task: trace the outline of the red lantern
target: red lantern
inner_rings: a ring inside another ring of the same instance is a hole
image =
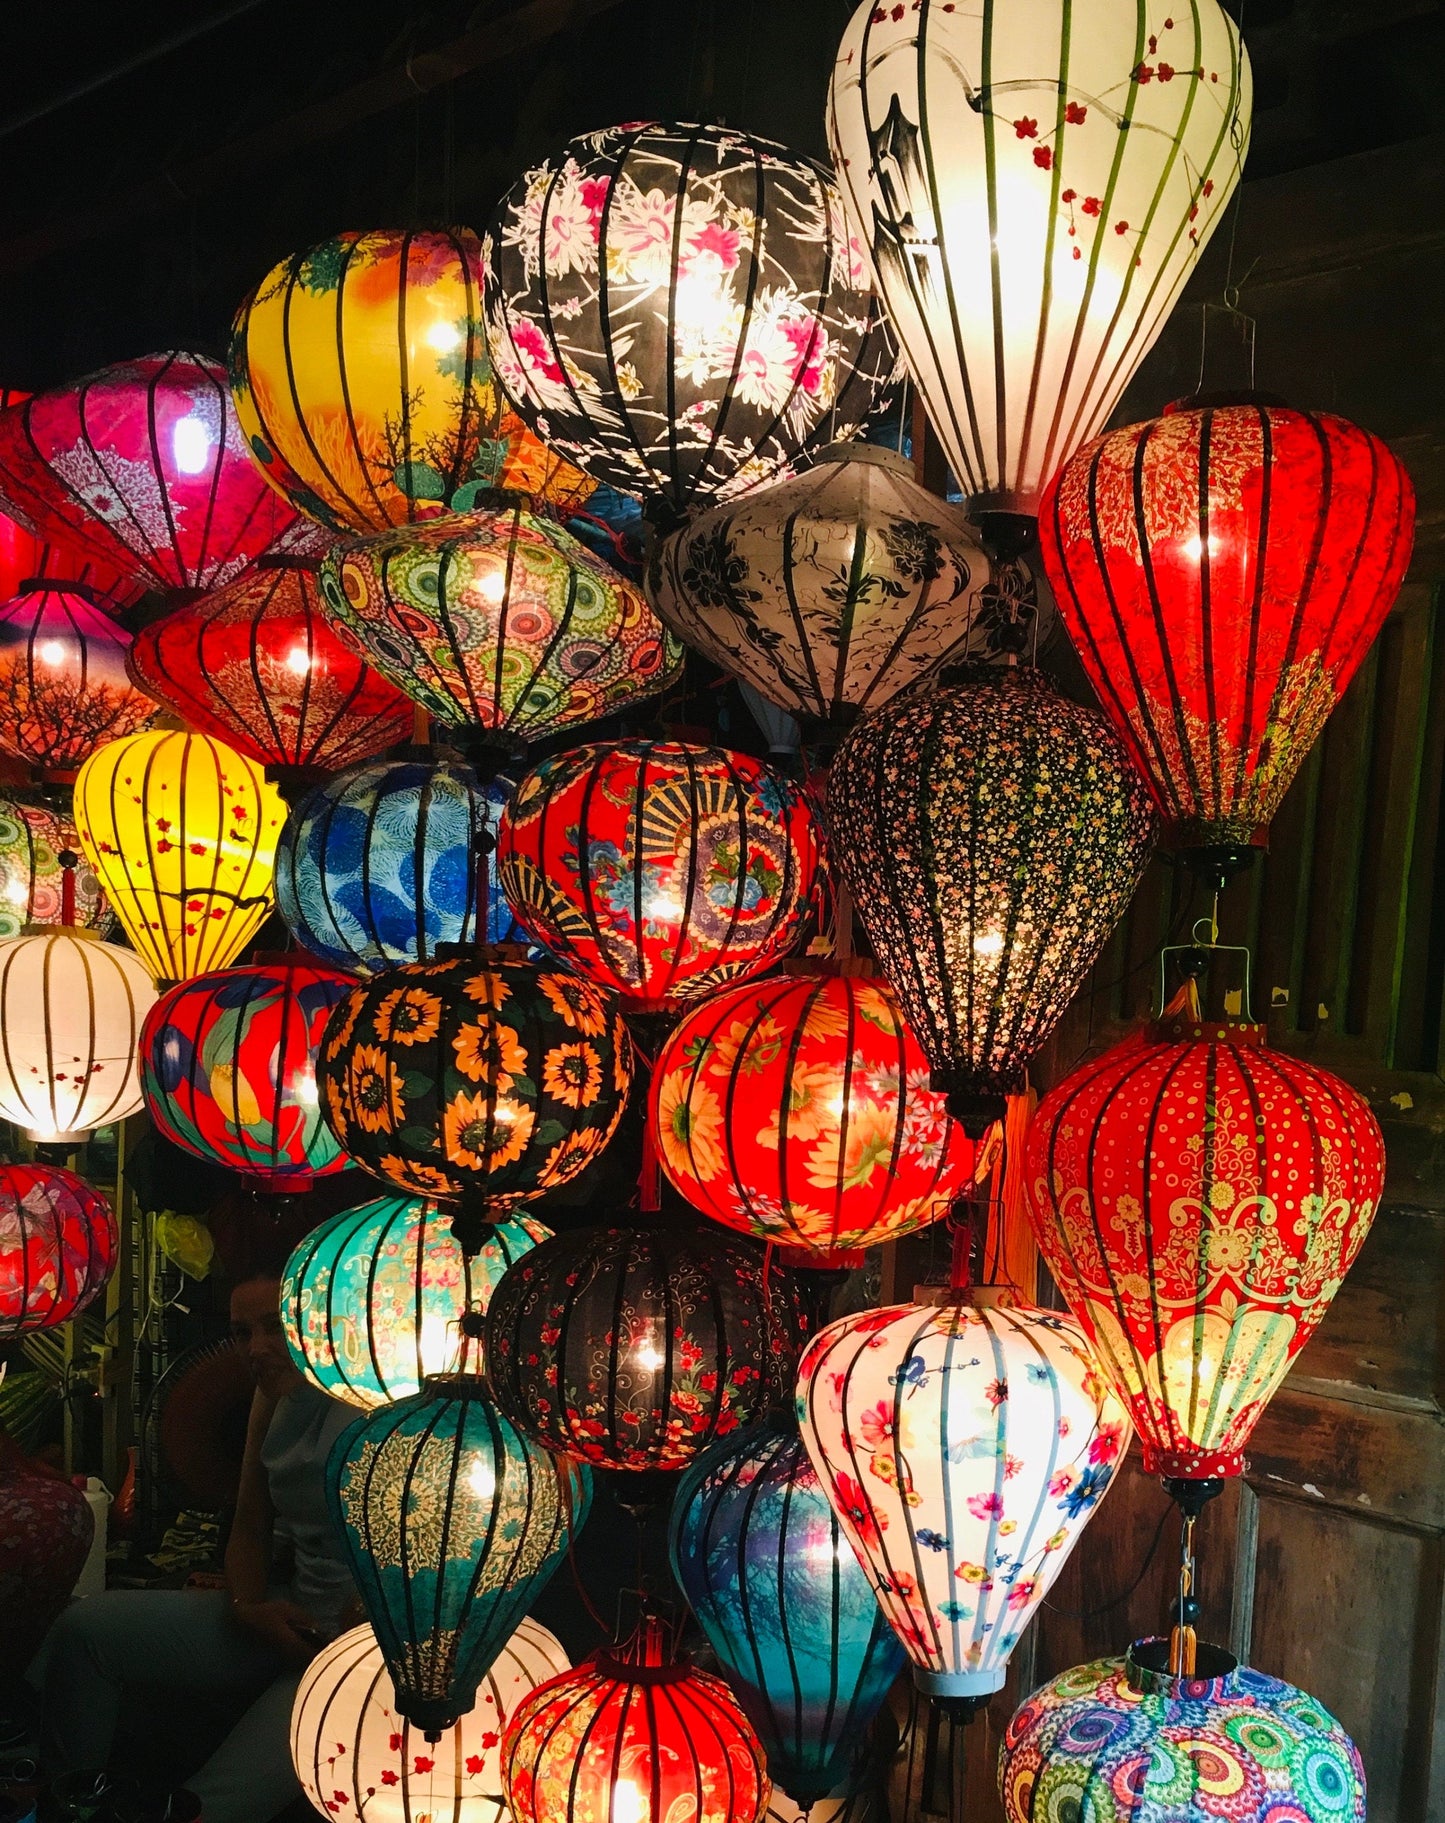
[[[771,979],[730,989],[688,1012],[662,1047],[654,1071],[649,1114],[658,1156],[673,1185],[699,1210],[726,1226],[822,1256],[896,1238],[938,1219],[971,1178],[975,1149],[947,1112],[945,1097],[930,1090],[928,1063],[893,991],[884,980],[819,973]]]
[[[49,587],[19,595],[0,607],[0,747],[47,775],[71,776],[99,744],[144,730],[156,715],[156,704],[132,683],[125,664],[131,636],[83,594]]]
[[[1173,845],[1186,850],[1263,847],[1270,818],[1391,608],[1409,560],[1415,509],[1409,476],[1383,442],[1339,417],[1256,403],[1190,406],[1185,402],[1159,419],[1108,433],[1069,459],[1044,495],[1038,528],[1049,580],[1090,680],[1153,791]]]
[[[60,1325],[82,1312],[99,1294],[115,1266],[119,1246],[116,1221],[108,1201],[76,1174],[60,1167],[0,1165],[0,1342]]]
[[[316,573],[298,561],[263,558],[255,570],[206,598],[182,605],[138,634],[130,655],[131,676],[148,692],[198,730],[218,736],[252,759],[275,766],[341,769],[409,737],[413,723],[412,703],[343,644],[320,610]]]
[[[1348,1085],[1308,1062],[1267,1049],[1263,1026],[1212,1022],[1172,1009],[1165,1020],[1082,1067],[1043,1099],[1027,1134],[1025,1168],[1040,1247],[1050,1270],[1139,1430],[1148,1472],[1192,1480],[1240,1474],[1245,1443],[1261,1412],[1323,1316],[1369,1230],[1384,1182],[1381,1133],[1366,1101]]]
[[[154,589],[211,590],[243,572],[296,517],[271,489],[252,462],[236,419],[223,367],[197,354],[173,350],[110,367],[68,386],[34,396],[0,415],[0,505],[41,537],[69,547]]]
[[[85,1493],[56,1470],[31,1461],[0,1431],[0,1611],[5,1617],[5,1648],[8,1673],[17,1679],[70,1599],[94,1538],[94,1520]]]
[[[41,581],[56,586],[77,583],[108,605],[118,609],[131,605],[144,592],[142,584],[65,546],[49,543],[16,519],[0,513],[0,601],[6,601]],[[29,393],[0,387],[0,411],[27,401]]]

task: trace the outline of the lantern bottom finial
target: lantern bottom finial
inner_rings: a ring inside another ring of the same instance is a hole
[[[1221,893],[1235,877],[1249,869],[1264,846],[1264,830],[1259,830],[1260,841],[1230,841],[1204,842],[1182,847],[1179,851],[1179,860],[1210,890]]]
[[[1222,1476],[1194,1477],[1167,1476],[1160,1478],[1164,1491],[1176,1502],[1185,1518],[1197,1518],[1207,1503],[1223,1492],[1225,1481]]]
[[[946,1089],[948,1111],[960,1124],[969,1138],[977,1140],[982,1137],[993,1124],[1004,1117],[1006,1110],[1006,1099],[1002,1092],[984,1091],[958,1083],[950,1084],[946,1082],[940,1085]]]

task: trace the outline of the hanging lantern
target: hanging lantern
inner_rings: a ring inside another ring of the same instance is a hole
[[[1144,787],[1104,718],[1064,698],[1034,670],[980,669],[966,685],[878,715],[854,730],[836,754],[829,781],[829,824],[838,860],[870,942],[929,1058],[934,1086],[948,1093],[950,1110],[976,1135],[1002,1112],[1003,1096],[1023,1089],[1029,1060],[1055,1025],[1129,902],[1153,845],[1155,826]]]
[[[399,1714],[437,1739],[473,1706],[479,1684],[558,1565],[586,1516],[591,1486],[584,1472],[558,1462],[527,1440],[488,1402],[481,1380],[461,1375],[428,1379],[419,1395],[361,1416],[338,1437],[326,1469],[328,1507],[392,1680]]]
[[[314,1061],[329,1014],[353,987],[353,978],[296,957],[284,957],[196,976],[166,991],[151,1009],[140,1037],[141,1076],[147,1107],[156,1127],[168,1139],[197,1156],[264,1179],[278,1189],[304,1188],[312,1177],[332,1174],[351,1165],[321,1117]]]
[[[56,1621],[70,1603],[92,1546],[96,1522],[85,1492],[49,1467],[41,1467],[27,1458],[4,1432],[0,1432],[0,1538],[5,1542],[0,1557],[0,1609],[5,1615],[5,1652],[17,1680]]]
[[[299,560],[263,559],[253,572],[211,595],[180,607],[140,631],[130,654],[131,676],[153,697],[199,731],[218,736],[247,758],[274,767],[336,769],[411,737],[412,705],[397,689],[362,663],[333,631],[320,609],[316,575]]]
[[[677,1490],[671,1517],[672,1570],[766,1752],[769,1774],[801,1805],[821,1799],[846,1780],[856,1763],[867,1729],[904,1662],[904,1654],[879,1608],[869,1579],[839,1527],[792,1418],[774,1419],[716,1444],[689,1468]]]
[[[1102,704],[1152,789],[1170,845],[1205,852],[1264,846],[1269,820],[1393,605],[1411,550],[1415,501],[1407,473],[1383,442],[1337,417],[1253,403],[1173,407],[1160,419],[1112,432],[1073,457],[1047,491],[1039,522],[1044,565],[1075,645]]]
[[[543,499],[563,518],[587,497],[593,484],[527,432],[507,407],[491,372],[482,333],[480,249],[470,230],[380,230],[343,233],[281,261],[242,304],[236,316],[230,354],[231,383],[240,424],[259,470],[293,506],[336,531],[367,532],[472,508],[480,491],[510,486]]]
[[[115,922],[92,870],[81,862],[78,837],[70,818],[46,804],[0,795],[0,939],[18,936],[27,925],[73,924],[105,936]],[[67,878],[74,904],[67,904]],[[61,855],[68,856],[72,866],[62,862]]]
[[[1136,1642],[1123,1658],[1103,1659],[1065,1672],[1033,1693],[1009,1722],[999,1760],[999,1789],[1008,1823],[1039,1823],[1057,1817],[1140,1819],[1152,1815],[1181,1819],[1236,1818],[1261,1823],[1366,1823],[1365,1776],[1359,1753],[1340,1725],[1315,1699],[1288,1683],[1244,1666],[1218,1647],[1201,1647],[1195,1676],[1173,1676],[1168,1671],[1168,1641],[1151,1639]]]
[[[886,981],[810,972],[727,989],[688,1012],[669,1034],[653,1070],[649,1115],[657,1156],[672,1183],[696,1208],[727,1227],[822,1256],[892,1240],[938,1219],[971,1181],[975,1151],[927,1083],[927,1061]]]
[[[266,488],[249,459],[231,402],[224,369],[199,354],[172,350],[112,366],[0,414],[0,504],[35,532],[157,590],[209,591],[242,573],[292,524],[293,514]]]
[[[730,1690],[720,1679],[664,1657],[655,1622],[636,1645],[618,1652],[594,1654],[585,1664],[542,1685],[513,1712],[503,1738],[502,1757],[505,1797],[515,1823],[721,1823],[763,1823],[771,1791],[764,1752]]]
[[[1046,481],[1108,418],[1165,322],[1238,182],[1248,144],[1251,104],[1249,65],[1236,26],[1213,0],[1164,20],[1128,0],[1091,0],[1081,13],[1062,0],[978,11],[935,0],[899,13],[864,0],[844,33],[828,94],[827,131],[847,218],[870,251],[873,274],[904,356],[963,493],[978,508],[1033,514]]]
[[[122,1120],[142,1107],[142,1092],[136,1055],[141,1025],[156,996],[146,968],[132,952],[71,927],[57,926],[39,933],[21,935],[0,943],[0,1115],[45,1142],[77,1138],[81,1133]]]
[[[77,1175],[60,1167],[0,1164],[0,1344],[70,1321],[94,1302],[113,1272],[120,1248],[116,1219],[108,1201]]]
[[[301,1373],[328,1395],[368,1409],[415,1395],[426,1378],[469,1368],[475,1346],[463,1325],[464,1314],[485,1312],[493,1289],[511,1264],[551,1234],[543,1224],[521,1216],[486,1228],[479,1248],[469,1255],[453,1233],[454,1211],[416,1197],[387,1196],[339,1213],[311,1231],[291,1254],[282,1282],[281,1313],[289,1350]]]
[[[967,1301],[969,1294],[944,1294],[940,1305],[903,1305],[846,1316],[818,1333],[803,1358],[797,1393],[802,1434],[822,1485],[877,1592],[880,1604],[913,1663],[915,1685],[932,1697],[975,1704],[1003,1686],[1009,1656],[1112,1479],[1131,1433],[1127,1417],[1099,1375],[1078,1325],[1065,1314]]]
[[[26,592],[0,606],[0,749],[30,764],[45,779],[67,779],[100,742],[138,732],[156,715],[156,704],[131,682],[125,665],[132,637],[78,591],[45,587]]]
[[[786,1383],[805,1323],[786,1273],[770,1280],[760,1248],[721,1232],[656,1224],[646,1226],[578,1229],[556,1236],[523,1256],[497,1286],[487,1315],[486,1358],[491,1386],[501,1410],[545,1448],[577,1461],[630,1472],[685,1468],[711,1442],[762,1416],[776,1387]]]
[[[561,527],[540,518],[518,494],[485,510],[344,545],[322,566],[322,601],[342,637],[439,721],[501,746],[528,741],[607,715],[661,691],[681,667],[682,648],[663,628],[639,591],[596,558]]]
[[[500,823],[498,857],[501,881],[519,921],[536,941],[578,973],[617,991],[631,1010],[649,1012],[680,1005],[775,964],[799,942],[820,864],[821,830],[803,790],[743,753],[676,743],[630,740],[581,748],[541,761],[522,779]]]
[[[584,135],[520,179],[502,203],[483,249],[488,340],[499,379],[529,427],[598,480],[635,495],[659,498],[676,515],[760,481],[791,463],[811,439],[827,440],[840,386],[854,372],[870,328],[871,301],[862,249],[846,230],[831,173],[771,142],[721,126],[645,123]]]
[[[601,1152],[617,1127],[632,1081],[632,1046],[620,1014],[604,993],[570,976],[476,951],[388,971],[354,988],[333,1013],[323,1041],[321,1069],[325,1115],[341,1147],[372,1172],[411,1192],[464,1199],[494,1216],[572,1180]]]
[[[402,1715],[373,1630],[365,1625],[350,1630],[323,1648],[303,1673],[291,1715],[290,1740],[292,1760],[307,1798],[321,1815],[351,1817],[371,1823],[508,1823],[501,1791],[500,1736],[511,1716],[536,1687],[570,1669],[567,1655],[554,1636],[536,1621],[525,1617],[481,1681],[475,1703],[436,1744],[430,1741]]]
[[[109,743],[93,753],[78,772],[74,795],[75,820],[80,841],[131,943],[158,980],[178,981],[231,962],[260,927],[270,909],[276,840],[284,819],[284,804],[259,767],[211,736],[179,732],[147,732]]]
[[[1365,1239],[1385,1181],[1383,1139],[1367,1102],[1349,1085],[1313,1064],[1266,1048],[1263,1026],[1202,1020],[1185,1009],[1082,1067],[1044,1098],[1028,1130],[1025,1165],[1035,1229],[1050,1270],[1140,1431],[1147,1472],[1191,1480],[1241,1474],[1245,1444],[1261,1412],[1322,1318]]]

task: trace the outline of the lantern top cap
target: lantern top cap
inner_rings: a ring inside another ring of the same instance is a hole
[[[1239,1668],[1239,1660],[1225,1649],[1202,1642],[1196,1648],[1196,1674],[1191,1677],[1175,1676],[1169,1672],[1170,1641],[1164,1636],[1135,1641],[1130,1647],[1124,1661],[1126,1676],[1131,1689],[1145,1695],[1156,1694],[1178,1699],[1218,1701],[1231,1694]]]
[[[1261,409],[1290,409],[1288,401],[1281,395],[1266,391],[1249,388],[1202,390],[1169,403],[1164,409],[1163,416],[1167,417],[1185,412],[1236,407],[1251,407]]]
[[[1183,1011],[1151,1022],[1145,1028],[1146,1041],[1153,1043],[1170,1043],[1187,1042],[1224,1043],[1238,1047],[1261,1048],[1267,1043],[1267,1027],[1263,1024],[1240,1020],[1203,1018]]]
[[[912,479],[914,465],[893,448],[859,439],[843,439],[831,443],[817,451],[811,460],[814,468],[827,464],[842,464],[856,461],[873,464]]]

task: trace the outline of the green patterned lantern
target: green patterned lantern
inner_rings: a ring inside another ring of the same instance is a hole
[[[0,796],[0,939],[19,936],[26,925],[71,923],[106,936],[115,922],[92,868],[81,858],[79,840],[70,818],[45,804]],[[66,873],[73,886],[74,904],[66,914]]]

